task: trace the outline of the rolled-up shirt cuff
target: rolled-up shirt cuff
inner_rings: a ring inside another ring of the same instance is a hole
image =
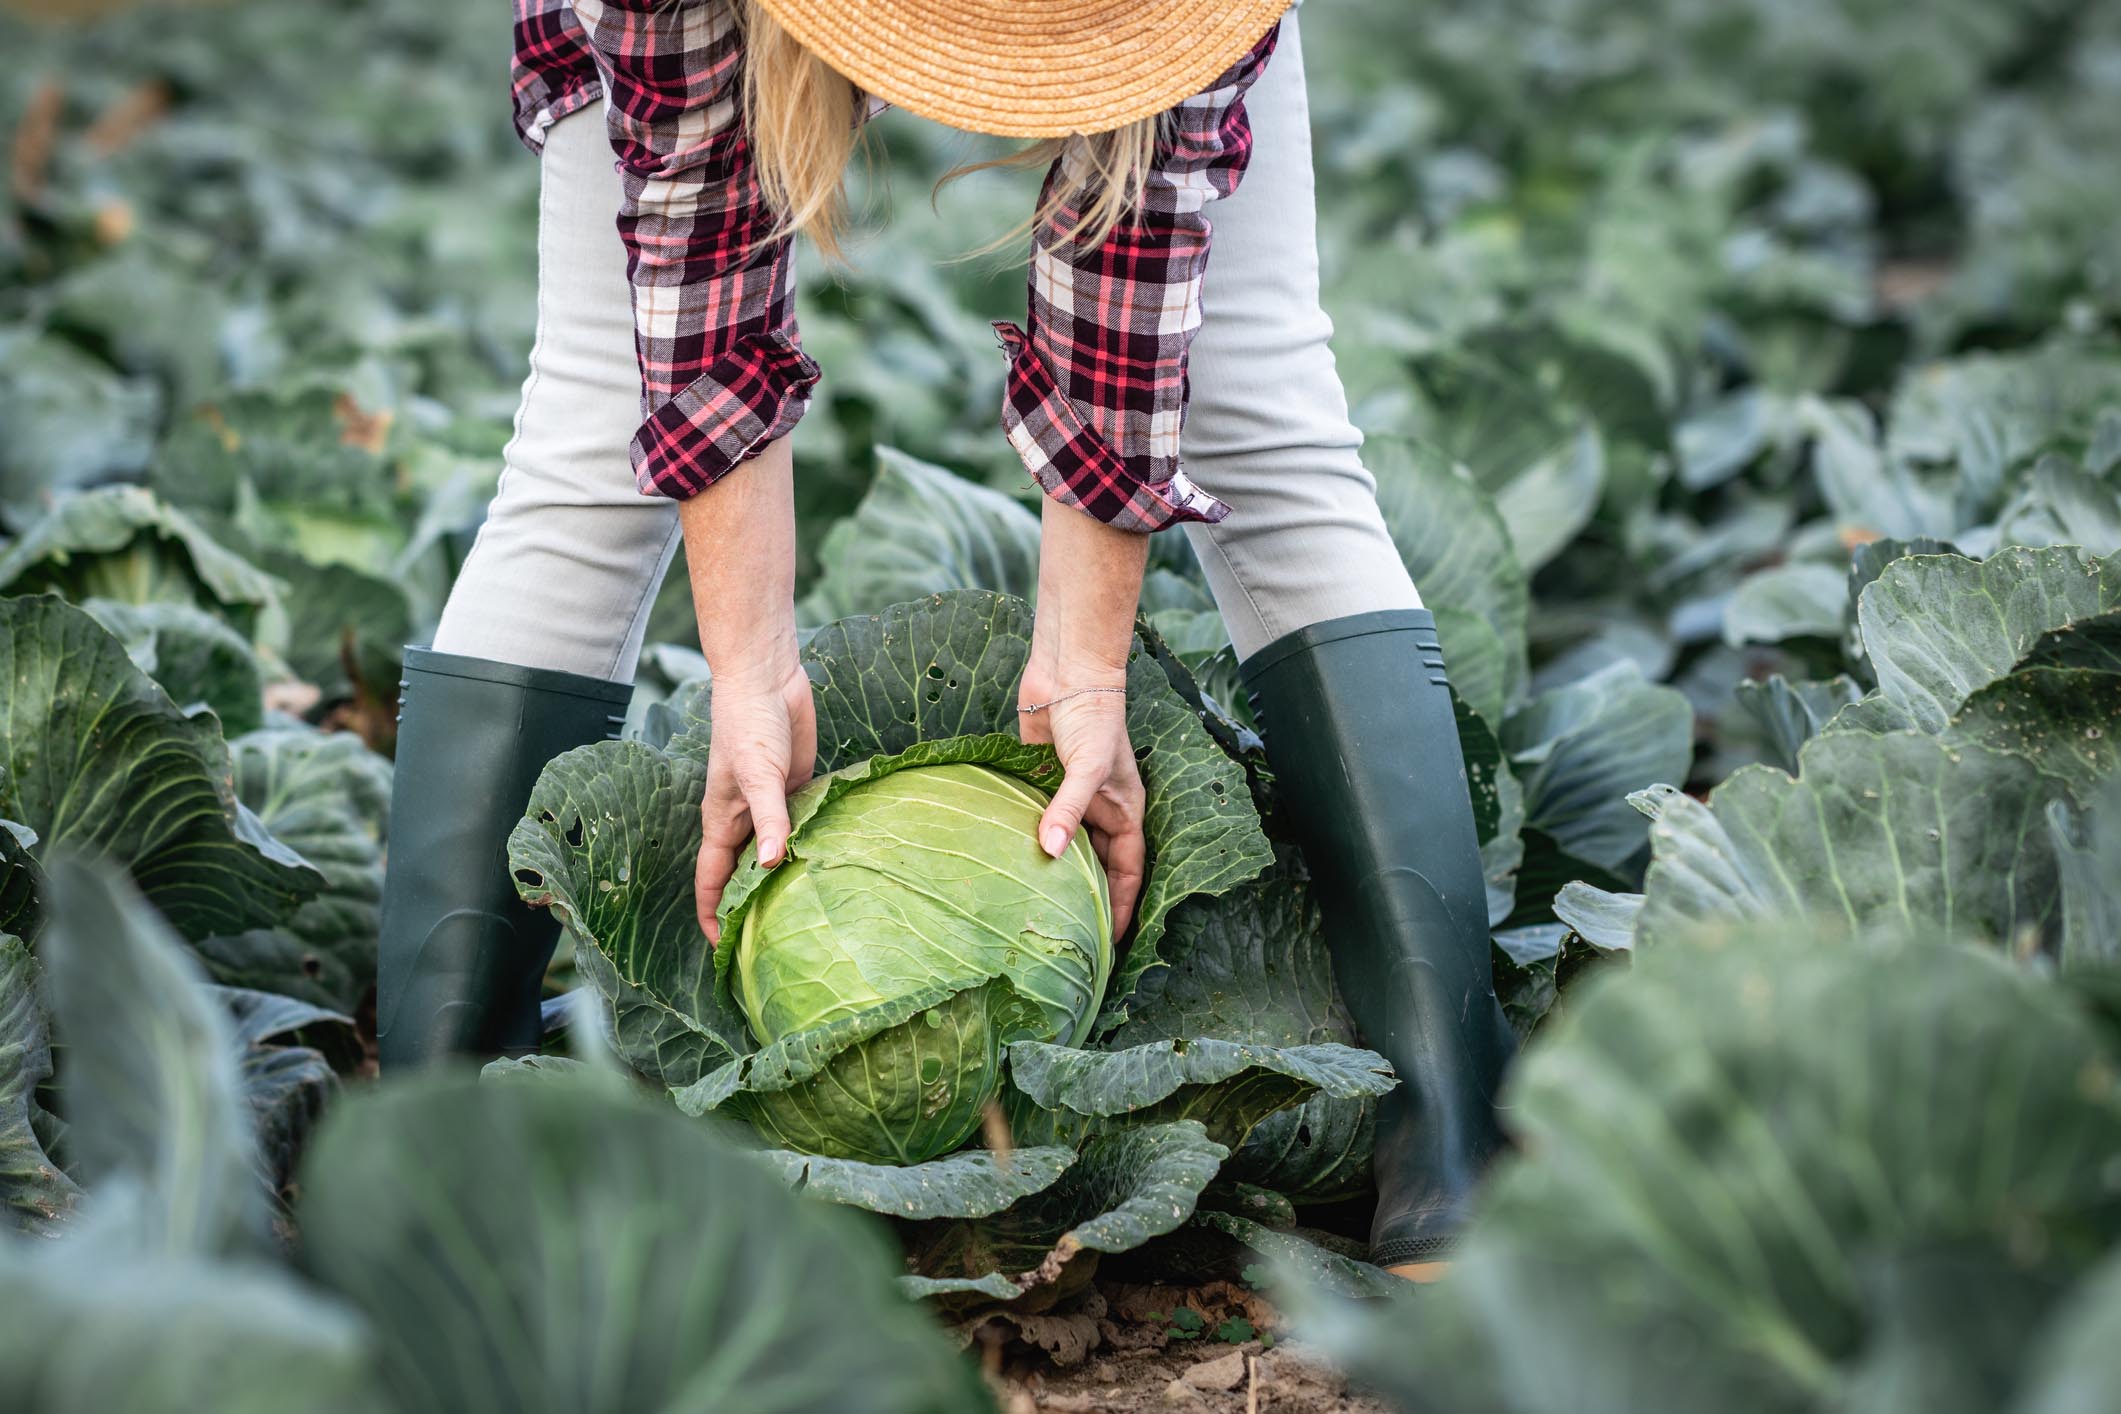
[[[513,122],[519,139],[532,153],[541,155],[552,128],[562,119],[603,98],[603,86],[592,76],[571,82],[559,89],[518,92]]]
[[[1004,320],[993,326],[1009,360],[1002,418],[1003,429],[1032,478],[1054,499],[1120,530],[1149,533],[1187,522],[1215,523],[1227,516],[1230,507],[1193,484],[1175,464],[1167,480],[1146,480],[1102,437],[1060,387],[1049,366],[1020,327]]]
[[[779,334],[755,334],[742,337],[684,389],[655,409],[638,429],[631,446],[632,463],[642,494],[681,500],[694,496],[795,427],[808,407],[811,390],[820,377],[820,369],[791,339]]]

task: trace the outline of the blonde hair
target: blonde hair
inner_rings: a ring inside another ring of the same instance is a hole
[[[759,5],[743,0],[739,7],[745,32],[744,112],[751,149],[764,196],[777,215],[776,234],[805,233],[829,260],[839,260],[849,218],[845,173],[859,142],[864,101],[854,84],[797,41]],[[1092,249],[1140,207],[1158,136],[1160,119],[1151,117],[1104,133],[1041,140],[1004,157],[962,165],[946,174],[938,186],[979,170],[1061,164],[1031,219],[982,250],[992,251],[1033,227],[1051,225],[1074,249]]]

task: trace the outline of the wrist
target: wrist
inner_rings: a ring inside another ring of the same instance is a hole
[[[1034,643],[1026,674],[1027,682],[1035,678],[1042,687],[1055,691],[1092,687],[1124,686],[1127,675],[1126,653],[1060,648]]]
[[[779,689],[793,672],[800,671],[799,650],[791,612],[786,623],[753,629],[736,636],[702,631],[702,648],[715,687],[733,690],[767,692]]]

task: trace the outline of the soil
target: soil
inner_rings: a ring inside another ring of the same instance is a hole
[[[1282,1319],[1258,1292],[1224,1281],[1197,1286],[1106,1285],[1087,1292],[1071,1309],[1036,1315],[990,1314],[967,1324],[959,1334],[977,1349],[1006,1414],[1127,1414],[1184,1410],[1199,1414],[1391,1414],[1390,1405],[1349,1389],[1346,1379],[1315,1351],[1281,1338]]]

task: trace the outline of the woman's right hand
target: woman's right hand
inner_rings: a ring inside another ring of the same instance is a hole
[[[696,901],[699,923],[711,944],[721,941],[717,910],[746,841],[756,837],[758,863],[771,869],[784,859],[790,827],[786,798],[812,779],[816,756],[816,722],[811,682],[797,663],[783,671],[737,681],[715,676],[710,689],[713,730],[702,810],[703,841],[696,868]]]

